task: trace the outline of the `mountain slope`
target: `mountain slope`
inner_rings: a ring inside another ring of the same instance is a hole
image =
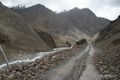
[[[47,50],[51,48],[58,47],[67,46],[66,42],[69,42],[73,44],[78,40],[79,40],[86,37],[88,34],[92,35],[95,33],[96,33],[104,27],[109,23],[109,21],[101,18],[97,18],[89,9],[83,9],[81,10],[76,8],[64,13],[58,13],[60,14],[55,13],[44,6],[40,4],[36,5],[26,8],[8,8],[1,4],[0,9],[1,13],[0,14],[0,23],[1,31],[0,31],[2,36],[1,41],[8,42],[9,40],[9,45],[7,42],[7,46],[12,46],[9,48],[20,48],[28,50],[32,50],[36,49],[41,50]],[[6,38],[6,40],[3,39]],[[42,48],[41,46],[42,44]]]
[[[103,53],[100,53],[96,54],[95,64],[96,64],[97,69],[99,70],[101,74],[106,75],[113,75],[113,77],[109,77],[104,79],[105,80],[109,80],[107,79],[112,80],[119,80],[120,78],[120,57],[119,59],[120,55],[120,17],[117,18],[119,19],[115,19],[117,20],[111,22],[110,25],[101,31],[99,36],[96,42],[98,47],[103,50]]]
[[[96,15],[90,10],[86,8],[82,9],[75,8],[71,10],[66,12],[60,13],[60,15],[64,16],[74,27],[82,31],[88,35],[92,35],[98,32],[108,25],[109,24],[109,20],[102,18],[96,17]]]
[[[69,35],[67,35],[69,29],[71,29],[70,26],[71,28],[71,24],[65,20],[60,16],[52,11],[43,6],[44,5],[39,4],[37,5],[35,5],[31,7],[20,10],[17,10],[13,8],[12,10],[17,12],[18,14],[22,15],[27,22],[28,25],[29,23],[29,26],[35,29],[39,29],[48,33],[51,34],[58,48],[59,47],[67,46],[66,43],[66,41],[75,42],[75,40],[71,39],[73,38],[68,37],[72,35],[67,36]]]
[[[120,26],[119,28],[120,24],[120,17],[119,15],[118,20],[117,18],[114,22],[113,20],[108,26],[110,26],[105,28],[100,32],[100,35],[97,40],[100,41],[107,39],[115,35],[120,32]]]
[[[0,7],[0,34],[4,36],[7,36],[7,39],[9,39],[9,43],[8,40],[6,45],[5,42],[4,41],[3,45],[5,44],[5,46],[9,46],[8,47],[13,49],[15,50],[19,49],[28,50],[36,50],[34,49],[41,50],[47,50],[53,48],[49,46],[48,47],[47,43],[45,43],[43,39],[34,31],[32,27],[29,26],[21,15],[15,12],[1,4]],[[2,40],[3,42],[3,38],[0,38]],[[42,48],[41,46],[42,44]]]
[[[68,24],[70,23],[66,23],[58,16],[56,16],[58,15],[44,6],[40,4],[36,5],[35,5],[31,7],[23,9],[19,11],[20,10],[16,11],[23,16],[27,20],[30,25],[32,25],[36,26],[36,27],[51,33],[53,32],[56,33],[65,33],[65,32],[70,25]]]
[[[45,7],[45,6],[39,4],[28,8],[26,8],[18,12],[21,14],[28,20],[28,22],[38,26],[39,27],[46,30],[51,33],[51,32],[67,34],[67,32],[68,32],[74,29],[75,28],[76,28],[85,33],[88,35],[89,34],[93,35],[94,34],[98,32],[108,25],[109,24],[109,20],[102,18],[96,17],[96,15],[90,10],[86,8],[85,9],[81,9],[75,8],[69,11],[60,13],[58,14],[53,12]]]
[[[80,40],[81,38],[85,38],[89,36],[93,36],[94,34],[98,32],[102,29],[109,24],[109,20],[102,18],[98,18],[93,12],[88,9],[81,9],[75,8],[69,11],[60,13],[55,13],[44,6],[40,4],[29,7],[21,9],[17,9],[13,8],[12,10],[23,16],[26,21],[27,21],[26,23],[33,28],[39,29],[48,33],[51,34],[55,41],[58,47],[65,46],[67,45],[65,43],[68,41],[72,43],[75,43],[76,40]]]

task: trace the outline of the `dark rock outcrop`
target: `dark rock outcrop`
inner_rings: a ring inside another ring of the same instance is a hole
[[[80,39],[82,40],[77,41],[74,46],[73,48],[80,47],[85,44],[89,44],[88,43],[86,39]]]
[[[9,36],[4,34],[3,32],[0,32],[0,44],[6,44],[10,42]]]
[[[44,42],[47,43],[48,46],[52,48],[56,48],[56,45],[54,40],[51,35],[46,32],[45,32],[41,30],[35,30],[35,32],[39,35],[41,39],[43,39]]]
[[[77,45],[81,45],[87,43],[87,40],[86,39],[82,39],[82,40],[76,42]]]

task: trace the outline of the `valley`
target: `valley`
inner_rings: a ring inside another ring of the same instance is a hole
[[[44,5],[40,4],[33,5],[29,7],[20,6],[8,7],[0,2],[0,80],[120,80],[120,24],[120,15],[116,20],[112,21],[107,19],[96,16],[94,12],[87,8],[80,9],[76,7],[69,10],[58,13],[51,10]]]

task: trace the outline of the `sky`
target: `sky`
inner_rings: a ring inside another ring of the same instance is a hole
[[[42,4],[48,8],[54,11],[59,12],[66,10],[69,10],[75,7],[77,7],[81,9],[82,8],[88,8],[94,12],[98,17],[102,17],[106,18],[110,20],[115,20],[120,14],[120,0],[0,0],[3,4],[9,7],[16,6],[22,4],[20,5],[25,5],[27,7],[37,4]]]

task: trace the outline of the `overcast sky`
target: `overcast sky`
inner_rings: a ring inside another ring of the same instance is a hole
[[[27,6],[28,7],[35,4],[42,4],[49,8],[50,9],[54,11],[60,12],[64,10],[68,10],[73,8],[76,7],[81,8],[79,9],[84,8],[88,8],[92,10],[96,15],[100,17],[104,17],[108,19],[113,20],[117,18],[118,16],[119,14],[120,16],[120,0],[0,0],[4,5],[11,7],[11,6],[15,6],[19,4],[22,4]]]

